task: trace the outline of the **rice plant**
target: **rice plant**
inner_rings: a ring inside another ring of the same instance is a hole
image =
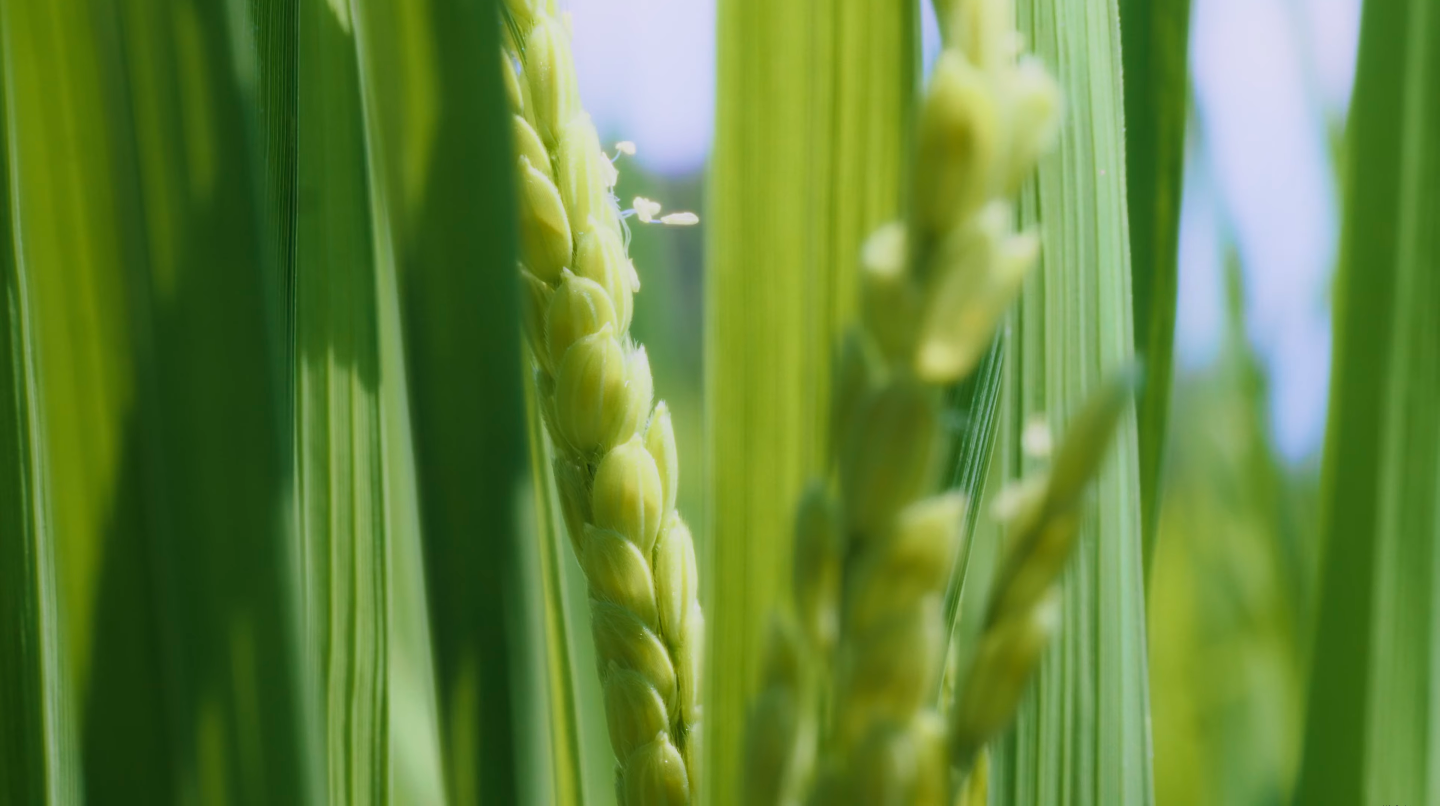
[[[1341,220],[1324,456],[1299,467],[1278,455],[1267,409],[1277,368],[1246,324],[1256,267],[1229,259],[1221,356],[1202,373],[1186,363],[1176,325],[1199,303],[1182,294],[1186,156],[1216,145],[1196,140],[1187,24],[1210,0],[716,0],[713,142],[703,174],[667,178],[640,136],[604,117],[595,53],[632,58],[628,103],[665,105],[651,54],[591,47],[626,0],[4,0],[0,19],[0,804],[867,804],[1435,803],[1440,796],[1433,659],[1440,455],[1440,300],[1433,219],[1440,208],[1440,17],[1426,0],[1363,0],[1353,100],[1338,150]]]

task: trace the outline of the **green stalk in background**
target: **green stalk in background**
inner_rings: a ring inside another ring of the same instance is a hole
[[[1288,537],[1305,530],[1293,513],[1308,510],[1272,447],[1265,373],[1246,335],[1241,266],[1232,249],[1226,275],[1229,301],[1224,338],[1214,365],[1179,382],[1171,434],[1171,450],[1147,603],[1157,802],[1170,805],[1289,803],[1298,764],[1304,702],[1304,671],[1298,623],[1304,623]]]
[[[1435,317],[1440,308],[1440,243],[1435,226],[1440,194],[1440,14],[1425,0],[1365,3],[1355,86],[1348,127],[1345,215],[1336,292],[1334,366],[1321,495],[1324,562],[1298,803],[1422,803],[1440,798],[1437,691],[1436,624],[1440,616],[1440,508],[1440,336]]]
[[[1177,295],[1178,240],[1188,96],[1188,28],[1191,0],[1120,0],[1124,82],[1126,172],[1129,213],[1135,350],[1146,362],[1147,380],[1138,401],[1143,567],[1148,576],[1154,549],[1168,419]]]
[[[1021,298],[1007,354],[1007,380],[996,460],[1010,479],[1029,469],[1020,437],[1033,416],[1043,416],[1052,428],[1071,419],[1079,405],[1133,354],[1118,19],[1114,0],[1022,0],[1018,5],[1021,32],[1058,79],[1067,102],[1057,149],[1040,163],[1039,175],[1022,196],[1021,221],[1039,224],[1041,262]],[[1094,504],[1081,519],[1074,563],[1063,583],[1061,637],[1042,662],[1033,691],[1021,706],[1013,733],[992,746],[991,799],[997,803],[1144,804],[1152,802],[1141,539],[1139,470],[1135,420],[1127,413],[1117,430],[1115,454],[1102,468],[1094,489]],[[960,622],[974,621],[968,595]],[[977,558],[1000,555],[976,545]]]
[[[855,267],[861,239],[899,213],[902,175],[918,78],[917,8],[914,3],[726,0],[718,8],[717,130],[707,206],[705,405],[709,495],[702,590],[711,625],[706,721],[706,798],[713,804],[739,802],[745,710],[758,684],[766,622],[790,580],[790,533],[794,509],[805,481],[826,465],[831,354],[841,326],[853,319],[858,289]]]

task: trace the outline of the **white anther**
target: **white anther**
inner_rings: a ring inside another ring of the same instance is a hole
[[[1036,414],[1031,417],[1024,428],[1021,437],[1022,450],[1026,456],[1035,459],[1047,459],[1052,455],[1053,443],[1052,435],[1047,422],[1043,414]]]
[[[673,226],[691,226],[699,223],[699,219],[697,215],[691,212],[680,212],[676,213],[668,214],[659,219],[661,224]]]
[[[633,201],[633,205],[637,218],[643,223],[653,223],[656,217],[658,217],[662,208],[660,203],[641,197],[636,196]]]
[[[892,222],[879,228],[866,239],[861,249],[861,263],[863,267],[877,276],[888,279],[894,279],[904,271],[906,260],[906,233],[903,225],[898,222]]]

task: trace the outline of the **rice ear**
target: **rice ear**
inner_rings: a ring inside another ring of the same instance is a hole
[[[554,478],[576,556],[590,588],[592,625],[611,743],[619,765],[616,788],[627,806],[689,802],[696,783],[691,744],[699,734],[704,622],[698,599],[698,575],[692,536],[676,511],[679,463],[669,409],[663,401],[653,407],[654,384],[647,351],[628,336],[638,283],[611,195],[617,174],[580,102],[566,25],[546,0],[505,0],[513,50],[504,52],[518,166],[527,330],[539,368],[535,374],[538,407],[555,443]]]

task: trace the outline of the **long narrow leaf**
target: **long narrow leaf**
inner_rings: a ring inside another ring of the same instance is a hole
[[[1356,80],[1348,128],[1345,216],[1336,297],[1335,355],[1321,500],[1324,563],[1298,803],[1422,803],[1440,798],[1440,768],[1435,763],[1437,749],[1436,624],[1440,616],[1436,564],[1440,559],[1440,375],[1440,336],[1435,317],[1440,308],[1440,285],[1435,270],[1440,251],[1435,222],[1440,202],[1440,18],[1431,2],[1366,2]]]
[[[1140,469],[1144,567],[1148,575],[1158,517],[1158,499],[1167,428],[1177,296],[1178,239],[1187,109],[1189,0],[1120,0],[1120,13],[1123,47],[1126,169],[1129,212],[1135,348],[1146,362],[1148,380],[1138,402]]]

